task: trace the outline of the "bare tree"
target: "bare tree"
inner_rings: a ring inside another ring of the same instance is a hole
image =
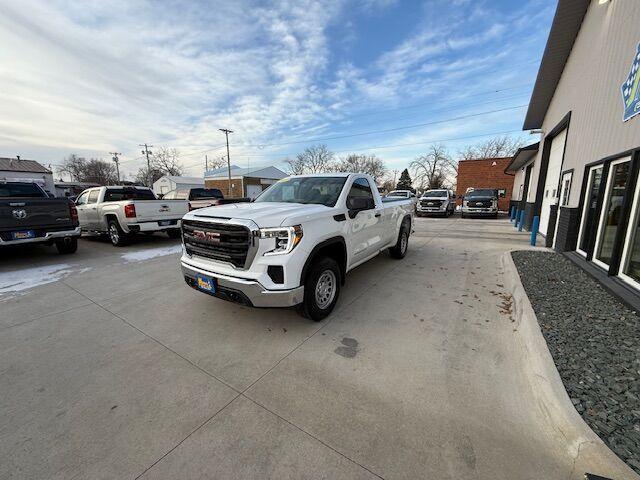
[[[109,162],[93,158],[87,161],[86,159],[75,154],[72,154],[63,160],[63,164],[57,171],[68,174],[71,177],[72,181],[94,183],[102,185],[111,185],[117,182],[117,177],[115,165]]]
[[[377,183],[386,175],[387,170],[383,160],[374,155],[351,154],[337,161],[334,167],[336,171],[343,172],[365,173],[371,175]]]
[[[324,173],[334,170],[334,154],[328,150],[327,146],[323,144],[305,148],[303,152],[297,155],[295,159],[288,159],[284,161],[288,166],[289,173],[293,174],[318,173]]]
[[[413,171],[418,190],[444,188],[452,185],[457,175],[457,163],[451,157],[444,146],[440,144],[434,144],[429,149],[428,153],[420,156],[410,163],[410,167]]]
[[[179,159],[180,155],[179,151],[174,148],[159,147],[154,154],[151,161],[152,170],[157,170],[166,175],[179,176],[183,174],[183,167]]]
[[[72,181],[82,181],[83,175],[84,170],[86,166],[86,159],[81,157],[75,154],[70,154],[67,158],[63,159],[63,163],[58,169],[59,172],[64,173],[69,175]]]
[[[138,184],[147,186],[150,178],[152,183],[152,184],[167,174],[167,173],[156,168],[155,169],[152,165],[150,173],[146,165],[145,167],[140,168],[135,176],[134,181]]]
[[[506,135],[495,137],[475,145],[469,146],[458,152],[458,156],[460,160],[482,159],[491,158],[512,157],[516,151],[524,145],[524,141],[520,138],[514,138]]]

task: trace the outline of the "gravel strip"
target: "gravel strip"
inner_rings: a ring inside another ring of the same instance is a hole
[[[512,252],[513,259],[535,312],[543,334],[567,391],[576,409],[587,423],[615,453],[640,474],[640,317],[608,292],[595,280],[563,256],[555,253],[530,251]]]

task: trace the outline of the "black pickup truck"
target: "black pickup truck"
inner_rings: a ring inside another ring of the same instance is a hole
[[[36,183],[22,182],[5,182],[0,180],[0,247],[30,243],[43,243],[49,245],[55,244],[59,253],[64,254],[74,253],[77,249],[77,241],[81,234],[75,205],[66,198],[50,198],[44,190]]]

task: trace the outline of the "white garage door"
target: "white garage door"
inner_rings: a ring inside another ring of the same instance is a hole
[[[557,204],[558,188],[559,183],[567,131],[566,128],[552,140],[545,184],[543,192],[543,197],[540,217],[539,232],[544,235],[547,235],[551,205]]]

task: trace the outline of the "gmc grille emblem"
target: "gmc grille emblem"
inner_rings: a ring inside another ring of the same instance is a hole
[[[207,232],[199,230],[194,230],[193,233],[194,237],[201,240],[212,243],[220,243],[220,233],[214,232]]]

